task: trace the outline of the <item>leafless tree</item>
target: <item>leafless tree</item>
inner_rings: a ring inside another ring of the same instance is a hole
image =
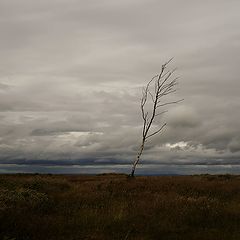
[[[134,177],[136,167],[144,150],[145,144],[148,139],[159,133],[163,130],[167,123],[159,124],[155,121],[158,120],[160,116],[167,112],[166,110],[161,110],[167,105],[176,104],[183,100],[183,99],[176,101],[164,101],[166,98],[166,96],[175,92],[176,92],[176,88],[178,77],[173,77],[173,73],[174,73],[176,69],[171,70],[167,70],[167,65],[173,60],[171,59],[164,64],[163,64],[161,68],[160,73],[153,77],[142,90],[141,107],[142,118],[143,120],[142,137],[141,144],[135,160],[133,163],[131,174],[130,176]]]

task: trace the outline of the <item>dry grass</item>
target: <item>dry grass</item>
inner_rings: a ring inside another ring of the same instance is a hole
[[[191,239],[198,240],[221,240],[225,239],[230,240],[240,239],[240,176],[222,175],[215,176],[207,175],[198,176],[150,177],[137,177],[131,180],[124,175],[106,174],[108,175],[87,176],[27,175],[0,175],[0,239],[10,240],[63,239],[73,240],[78,239],[106,240],[110,239],[119,240],[148,240],[152,239],[175,240]]]

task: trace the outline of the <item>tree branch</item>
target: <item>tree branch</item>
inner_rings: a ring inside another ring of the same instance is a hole
[[[160,107],[167,105],[174,104],[176,104],[184,100],[185,99],[181,99],[181,100],[169,102],[163,104],[157,105],[157,108]]]
[[[155,135],[161,131],[167,124],[166,123],[162,125],[160,129],[154,132],[145,138],[148,139],[150,137],[151,137]]]

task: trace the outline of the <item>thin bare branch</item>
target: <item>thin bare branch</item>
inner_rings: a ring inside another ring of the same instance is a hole
[[[148,136],[145,138],[147,139],[155,135],[161,131],[167,124],[166,123],[164,124],[159,128],[161,129],[159,129]]]
[[[169,102],[163,104],[157,105],[157,108],[160,107],[167,105],[174,104],[176,104],[183,101],[185,99],[181,99],[181,100]]]
[[[177,91],[175,88],[174,90],[170,90],[165,92],[162,94],[161,95],[161,96],[165,96],[169,94],[173,93]]]
[[[159,84],[159,92],[160,92],[163,90],[161,89],[170,77],[173,73],[174,72],[170,72],[165,78],[162,82],[163,83]]]
[[[165,64],[161,65],[165,67],[164,68],[175,58],[174,57],[170,58]]]
[[[149,95],[150,95],[153,102],[154,104],[154,97],[152,93],[150,93],[152,92],[148,90]]]
[[[148,90],[149,87],[153,80],[159,77],[159,75],[155,75],[148,83],[146,86],[146,90]]]
[[[161,77],[162,78],[163,78],[171,72],[171,70],[168,70],[168,71],[164,73]]]
[[[156,117],[164,114],[168,112],[167,110],[165,111],[161,111],[163,112],[158,113],[155,115]]]

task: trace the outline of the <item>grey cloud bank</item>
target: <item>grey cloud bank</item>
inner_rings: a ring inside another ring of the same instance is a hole
[[[147,144],[139,173],[161,173],[188,174],[204,172],[219,173],[239,173],[240,157],[240,97],[239,93],[240,85],[240,53],[240,2],[235,0],[226,1],[218,0],[203,1],[175,0],[166,1],[146,0],[117,1],[113,0],[96,1],[56,0],[39,2],[27,0],[0,0],[0,153],[1,172],[56,172],[89,173],[109,171],[129,172],[129,165],[135,156],[141,131],[141,119],[139,105],[142,85],[158,72],[162,64],[171,57],[175,57],[171,67],[178,67],[177,73],[180,77],[179,90],[173,99],[185,98],[184,103],[170,107],[163,120],[169,124],[162,134],[151,139]]]

